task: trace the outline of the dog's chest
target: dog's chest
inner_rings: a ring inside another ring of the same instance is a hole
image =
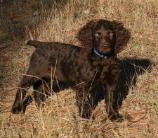
[[[115,62],[111,62],[111,64],[106,64],[108,65],[104,66],[100,75],[100,80],[101,82],[105,82],[110,85],[112,85],[116,83],[118,79],[120,72],[120,67],[119,63]]]
[[[84,80],[94,80],[94,79],[99,71],[100,71],[98,67],[97,66],[93,66],[88,62],[86,62],[80,66],[77,71],[78,73],[78,77],[79,77]]]

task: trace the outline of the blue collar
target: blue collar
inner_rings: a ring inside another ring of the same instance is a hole
[[[103,53],[94,48],[93,49],[93,53],[97,56],[101,58],[107,59],[108,58],[112,56],[113,54],[111,52],[105,53]]]

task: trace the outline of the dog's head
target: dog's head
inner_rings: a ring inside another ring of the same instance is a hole
[[[129,40],[131,35],[128,29],[125,28],[122,23],[115,21],[109,21],[102,19],[98,20],[95,20],[89,21],[86,25],[81,28],[77,35],[78,40],[80,41],[82,46],[93,48],[95,48],[103,53],[112,52],[115,54],[116,54],[122,51],[126,47],[127,43]]]
[[[94,24],[92,28],[92,47],[99,51],[99,52],[106,53],[114,53],[114,48],[116,39],[115,32],[112,25],[109,21],[104,20],[100,20]]]

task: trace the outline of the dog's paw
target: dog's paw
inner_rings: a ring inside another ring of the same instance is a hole
[[[120,122],[121,122],[125,119],[124,118],[121,114],[113,114],[115,115],[110,115],[109,118],[111,121]]]
[[[80,115],[82,118],[87,119],[95,119],[94,116],[93,116],[91,111],[85,110],[87,111],[83,111]]]

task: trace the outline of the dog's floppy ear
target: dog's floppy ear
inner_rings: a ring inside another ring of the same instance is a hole
[[[84,25],[84,26],[80,28],[79,32],[77,34],[76,38],[78,39],[82,46],[91,48],[92,46],[92,33],[93,29],[96,24],[96,20],[92,20],[90,21]]]
[[[124,50],[127,45],[128,42],[131,36],[131,35],[130,31],[126,28],[124,26],[121,22],[115,21],[110,22],[112,23],[114,31],[116,36],[115,45],[115,52],[116,54],[119,53]]]

